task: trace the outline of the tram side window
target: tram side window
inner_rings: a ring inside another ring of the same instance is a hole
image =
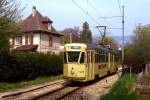
[[[114,61],[114,55],[112,55],[112,61]]]
[[[95,62],[98,63],[103,62],[101,61],[102,57],[100,54],[96,54],[95,57]]]
[[[91,56],[89,51],[88,53],[87,51],[87,63],[90,63],[90,56]]]
[[[110,61],[112,61],[112,55],[110,53]]]
[[[91,52],[91,57],[90,55],[91,59],[92,64],[94,60],[93,57],[93,52]]]
[[[99,62],[98,57],[100,55],[96,54],[95,57],[95,62],[98,63]]]
[[[111,60],[109,61],[113,61],[113,54],[111,54],[110,58]]]
[[[106,56],[105,52],[103,51],[101,51],[100,56],[100,62],[105,62],[106,58],[105,56]]]
[[[100,56],[100,62],[105,62],[105,56],[106,55],[102,54]]]
[[[96,55],[95,53],[95,62],[97,62]]]
[[[100,64],[100,54],[98,54],[98,61]]]
[[[108,62],[108,53],[106,53],[105,60],[106,58],[106,62]]]
[[[114,57],[114,61],[117,62],[118,62],[119,59],[118,58],[115,54]]]
[[[85,53],[83,51],[81,55],[80,63],[84,63]]]
[[[97,53],[95,56],[95,62],[99,63],[102,62],[108,62],[108,53],[106,52],[100,51],[102,52]]]

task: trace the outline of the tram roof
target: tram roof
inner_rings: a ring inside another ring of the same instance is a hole
[[[87,45],[87,49],[89,49],[102,50],[108,52],[112,52],[113,53],[111,49],[107,48],[102,45],[89,44],[81,43],[69,43],[65,45]]]
[[[87,48],[90,49],[102,50],[108,52],[112,51],[110,49],[100,45],[91,44],[87,44]]]

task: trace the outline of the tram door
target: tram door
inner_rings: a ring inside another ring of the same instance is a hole
[[[87,76],[88,78],[86,79],[91,80],[94,78],[94,52],[92,51],[87,51],[87,68],[88,74],[87,72],[88,75]]]

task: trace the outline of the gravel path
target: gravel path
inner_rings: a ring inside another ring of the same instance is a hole
[[[109,92],[110,89],[115,82],[120,78],[121,74],[121,73],[122,72],[118,73],[103,79],[97,82],[97,83],[83,89],[84,93],[86,93],[87,94],[92,96],[88,99],[90,100],[97,100],[98,99],[103,95]]]

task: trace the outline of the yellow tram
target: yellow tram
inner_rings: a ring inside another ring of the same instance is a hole
[[[76,43],[71,43],[69,44],[65,44],[64,49],[64,64],[63,73],[64,79],[72,81],[86,82],[87,81],[93,80],[96,78],[101,77],[108,74],[116,72],[118,68],[117,65],[118,65],[116,61],[115,60],[115,54],[109,49],[102,46],[98,46],[90,44]]]

